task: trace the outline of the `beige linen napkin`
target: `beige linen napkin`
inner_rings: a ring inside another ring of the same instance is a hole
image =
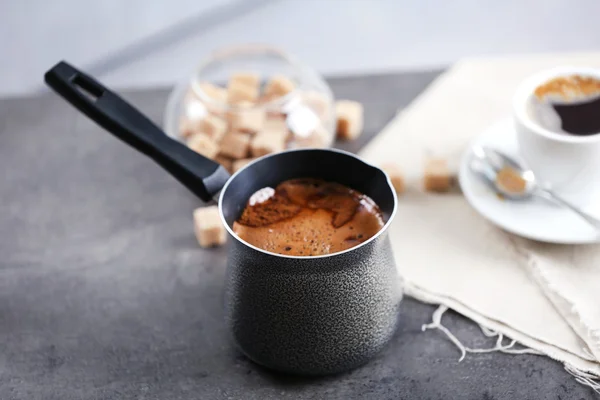
[[[449,307],[479,323],[486,334],[491,335],[490,329],[562,362],[578,380],[598,389],[588,378],[600,377],[600,246],[557,246],[531,242],[501,231],[475,212],[460,194],[433,195],[413,189],[400,198],[397,216],[391,228],[391,236],[399,270],[405,280],[407,294],[420,300]],[[463,152],[470,141],[496,120],[510,115],[512,95],[520,81],[539,70],[560,65],[600,66],[600,53],[531,56],[491,59],[469,59],[460,62],[439,78],[404,111],[395,118],[360,154],[375,165],[390,161],[400,164],[415,189],[421,176],[424,157],[432,156],[447,157],[455,170]],[[502,351],[513,348],[502,343]]]

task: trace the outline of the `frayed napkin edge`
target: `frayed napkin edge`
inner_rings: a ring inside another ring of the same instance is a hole
[[[497,342],[495,347],[490,349],[469,349],[465,346],[446,328],[441,325],[441,318],[444,312],[450,309],[468,318],[480,326],[484,335],[489,336],[499,333],[522,345],[526,349],[515,349],[520,350],[533,350],[533,352],[524,352],[530,354],[545,355],[556,361],[561,362],[568,373],[579,383],[592,389],[600,395],[600,363],[593,361],[593,356],[588,360],[544,342],[529,337],[503,324],[483,316],[461,303],[451,298],[429,292],[403,279],[404,290],[406,295],[427,304],[440,305],[432,317],[432,323],[423,325],[423,330],[433,328],[442,330],[461,352],[461,357],[459,361],[464,358],[463,354],[498,351],[509,354],[514,342],[507,347]],[[520,351],[516,354],[524,354]]]

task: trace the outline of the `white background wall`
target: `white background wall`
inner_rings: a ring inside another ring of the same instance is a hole
[[[218,46],[243,42],[267,42],[283,47],[326,74],[349,74],[390,70],[430,68],[449,64],[463,56],[585,50],[600,50],[600,0],[451,0],[173,0],[165,1],[121,0],[86,1],[76,0],[0,0],[0,95],[29,93],[40,89],[42,73],[55,62],[63,58],[96,74],[111,86],[126,87],[170,84],[185,75],[207,52]]]

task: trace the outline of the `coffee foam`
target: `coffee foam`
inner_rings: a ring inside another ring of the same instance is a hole
[[[274,195],[265,201],[247,205],[239,219],[234,223],[233,230],[242,239],[262,249],[281,254],[299,256],[311,256],[335,253],[355,246],[374,236],[384,225],[382,214],[378,207],[369,197],[342,185],[315,179],[292,179],[284,182],[277,186]]]
[[[600,79],[590,77],[586,77],[578,75],[573,75],[569,76],[563,76],[554,78],[538,86],[534,91],[534,96],[541,102],[547,102],[568,104],[584,102],[588,101],[600,96]]]

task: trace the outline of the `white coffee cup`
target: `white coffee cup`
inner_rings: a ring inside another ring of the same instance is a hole
[[[513,100],[513,113],[517,136],[518,147],[523,160],[540,181],[548,185],[551,189],[577,203],[585,204],[600,193],[600,133],[586,136],[571,135],[563,132],[554,132],[545,128],[535,121],[529,109],[529,102],[536,88],[554,78],[562,76],[566,77],[575,75],[600,79],[600,69],[576,67],[560,67],[540,72],[526,79],[518,88]]]

